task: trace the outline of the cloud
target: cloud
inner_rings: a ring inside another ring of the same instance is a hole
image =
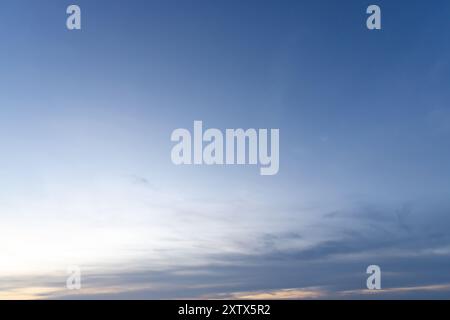
[[[82,213],[73,220],[65,215],[59,217],[54,197],[50,202],[32,206],[47,212],[48,219],[34,225],[19,223],[20,219],[7,220],[0,226],[1,252],[13,252],[12,258],[2,263],[2,274],[8,285],[0,288],[2,296],[48,298],[103,298],[122,299],[223,297],[326,298],[340,297],[339,292],[353,292],[357,295],[365,288],[366,267],[372,263],[382,267],[384,288],[426,287],[442,283],[450,283],[450,278],[445,271],[450,265],[449,205],[436,203],[360,204],[344,207],[327,208],[286,204],[272,206],[254,197],[226,202],[213,199],[193,197],[188,193],[172,194],[161,188],[148,188],[146,184],[130,182],[128,186],[107,181],[86,189],[79,189],[67,199],[64,192],[52,192],[53,197],[61,196],[64,210],[80,209]],[[83,278],[83,289],[77,293],[64,290],[66,263],[81,266]],[[420,295],[422,291],[385,291],[376,296],[412,294]],[[88,194],[96,194],[91,200]],[[11,270],[23,272],[14,274]],[[448,294],[441,289],[440,294]]]
[[[420,286],[400,287],[384,289],[376,290],[370,290],[366,289],[360,290],[352,290],[339,292],[338,295],[343,296],[375,295],[405,294],[414,293],[420,293],[426,292],[433,293],[437,293],[441,292],[450,293],[450,283],[444,284],[426,285]]]
[[[327,292],[319,288],[313,288],[294,288],[290,289],[268,290],[264,291],[244,292],[237,292],[220,295],[203,297],[206,299],[249,300],[287,300],[316,299],[324,298],[328,296]]]

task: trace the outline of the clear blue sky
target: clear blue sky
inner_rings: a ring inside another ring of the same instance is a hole
[[[44,1],[4,0],[0,12],[0,190],[0,249],[9,254],[0,256],[0,274],[9,279],[36,279],[37,275],[47,274],[48,295],[66,296],[67,292],[52,292],[52,284],[64,281],[66,265],[80,265],[88,276],[86,297],[151,297],[212,296],[243,292],[275,291],[290,288],[318,288],[320,294],[333,297],[345,291],[364,289],[367,265],[378,264],[386,271],[385,286],[394,289],[382,296],[398,295],[394,288],[450,285],[450,274],[438,271],[450,267],[450,202],[450,3],[444,0],[378,1],[216,1],[117,1]],[[192,128],[193,120],[202,120],[207,128],[280,128],[280,173],[274,177],[261,177],[256,167],[176,167],[170,161],[170,133],[177,128]],[[82,31],[68,31],[65,27],[67,5],[77,3],[82,9]],[[377,3],[382,9],[382,31],[369,31],[366,27],[366,7]],[[450,297],[450,286],[444,290],[413,291],[412,296]],[[104,272],[114,276],[113,284],[99,280]],[[213,289],[191,289],[198,283],[211,285]],[[116,293],[106,290],[114,285],[124,289]],[[152,289],[155,283],[164,289]]]

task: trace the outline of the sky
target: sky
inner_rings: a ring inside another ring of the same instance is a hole
[[[0,299],[214,299],[218,298],[343,299],[450,299],[450,89],[450,3],[445,0],[374,1],[214,0],[94,0],[2,0],[0,15],[0,293]],[[201,120],[206,128],[278,128],[280,132],[280,171],[274,176],[261,176],[256,166],[175,166],[171,160],[171,133],[178,128],[192,129],[195,120]],[[81,6],[83,29],[70,31],[66,27],[66,9],[71,3]],[[382,271],[382,291],[366,290],[366,267],[378,264]],[[368,30],[366,8],[373,3],[381,6],[382,30]],[[79,266],[82,273],[82,290],[66,290],[67,266]]]

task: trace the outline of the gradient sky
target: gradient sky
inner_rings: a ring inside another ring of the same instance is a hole
[[[76,0],[2,0],[0,11],[0,243],[0,298],[240,298],[263,297],[287,298],[450,298],[450,21],[450,3],[446,0],[373,1],[177,0]],[[260,176],[256,166],[174,166],[170,158],[172,130],[193,127],[193,120],[202,120],[206,128],[280,128],[280,170],[277,176]],[[367,265],[380,265],[383,291],[369,295],[365,290]],[[77,292],[64,290],[67,266],[80,265],[83,289]],[[66,7],[75,2],[82,9],[82,31],[66,30]],[[368,31],[366,7],[377,3],[382,9],[382,31]]]

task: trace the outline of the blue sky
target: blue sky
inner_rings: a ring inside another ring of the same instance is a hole
[[[448,298],[450,294],[450,253],[449,220],[450,164],[450,4],[445,0],[381,1],[158,1],[74,1],[82,10],[82,31],[69,31],[65,28],[67,1],[4,0],[0,12],[0,149],[0,297],[177,298],[251,297],[261,295],[297,298]],[[202,120],[206,128],[280,128],[280,171],[276,176],[262,177],[255,166],[174,166],[170,158],[172,130],[192,127],[194,120]],[[61,290],[67,265],[79,265],[83,271],[83,290],[76,293]],[[367,265],[381,265],[384,290],[372,296],[364,292]],[[369,31],[366,27],[366,7],[372,3],[382,7],[382,31]]]

